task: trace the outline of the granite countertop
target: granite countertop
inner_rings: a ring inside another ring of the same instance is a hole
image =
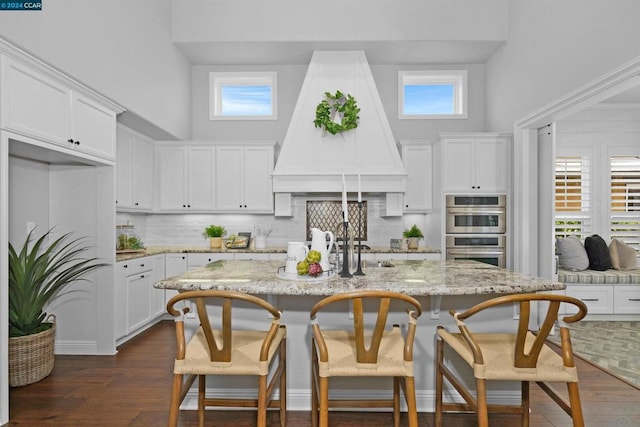
[[[193,290],[213,289],[238,291],[253,294],[276,295],[312,295],[325,296],[337,293],[358,290],[391,290],[414,296],[427,295],[461,295],[522,293],[565,289],[565,285],[561,283],[529,276],[473,261],[393,261],[393,267],[368,266],[365,271],[366,275],[344,279],[337,275],[322,279],[308,277],[303,280],[278,278],[276,272],[283,262],[279,261],[216,261],[205,266],[188,272],[181,276],[160,281],[153,286],[162,289]]]
[[[147,248],[138,252],[120,253],[116,253],[116,261],[123,261],[159,254],[168,253],[267,253],[279,253],[286,254],[288,248],[284,247],[269,247],[263,250],[249,249],[214,249],[204,246],[168,245],[166,246],[156,246]],[[439,249],[428,247],[420,247],[415,250],[409,250],[391,249],[388,247],[372,247],[369,249],[362,249],[362,253],[427,253],[442,253]]]

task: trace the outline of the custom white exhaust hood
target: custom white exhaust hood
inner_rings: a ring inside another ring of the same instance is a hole
[[[273,172],[273,187],[278,205],[278,199],[285,200],[292,193],[342,192],[342,173],[346,176],[348,192],[357,192],[357,177],[360,173],[362,192],[393,193],[399,196],[405,191],[407,175],[403,165],[365,55],[363,51],[316,51],[313,55]],[[314,126],[316,107],[324,98],[325,91],[334,94],[339,90],[354,97],[360,110],[357,128],[334,135]]]

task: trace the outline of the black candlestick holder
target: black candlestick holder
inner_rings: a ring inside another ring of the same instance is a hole
[[[357,230],[358,238],[358,252],[357,265],[357,269],[353,275],[359,276],[363,276],[366,274],[362,270],[361,255],[361,251],[362,243],[361,245],[362,225],[362,206],[363,204],[360,200],[358,203],[358,232]]]
[[[343,221],[344,238],[343,241],[343,262],[342,269],[340,273],[340,277],[345,278],[349,278],[353,277],[349,270],[349,260],[348,241],[349,243],[348,234],[348,221]]]

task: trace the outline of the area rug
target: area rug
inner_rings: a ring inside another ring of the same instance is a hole
[[[640,388],[640,322],[636,321],[583,321],[569,325],[572,346],[575,354]],[[559,344],[560,340],[558,332],[555,336],[548,337],[550,341]]]

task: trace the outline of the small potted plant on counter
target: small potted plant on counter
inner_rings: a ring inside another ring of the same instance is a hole
[[[219,225],[210,225],[206,227],[204,231],[203,236],[210,238],[210,249],[220,249],[222,245],[222,237],[226,234],[226,230],[223,226]]]
[[[420,228],[419,229],[415,223],[410,229],[404,231],[403,234],[404,237],[408,239],[407,244],[408,249],[418,249],[418,240],[424,237],[423,233]]]

